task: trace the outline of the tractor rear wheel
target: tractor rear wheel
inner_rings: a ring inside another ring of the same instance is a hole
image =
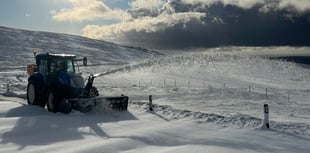
[[[29,105],[38,105],[40,101],[39,95],[39,91],[38,87],[33,81],[29,81],[28,83],[27,90],[27,101]]]
[[[38,84],[36,83],[32,80],[31,79],[28,83],[27,90],[27,103],[30,105],[38,105],[42,107],[45,107],[46,102],[43,100],[42,100],[41,96],[39,92],[40,92],[39,89],[40,91]]]

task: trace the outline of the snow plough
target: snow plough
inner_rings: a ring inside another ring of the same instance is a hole
[[[88,112],[94,110],[98,111],[111,110],[126,111],[128,106],[128,97],[123,95],[112,97],[105,97],[99,96],[99,92],[97,88],[93,86],[94,80],[97,77],[103,75],[96,75],[90,74],[85,83],[80,73],[76,73],[76,63],[77,59],[75,55],[65,54],[56,54],[44,53],[38,54],[34,53],[36,64],[27,65],[27,71],[29,75],[27,89],[27,101],[29,105],[37,105],[43,107],[47,106],[47,110],[51,112],[55,112],[70,113],[73,109],[82,112]],[[87,62],[83,61],[84,65]]]

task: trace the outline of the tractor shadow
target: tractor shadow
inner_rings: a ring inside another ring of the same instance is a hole
[[[0,144],[14,143],[19,146],[19,151],[28,146],[41,146],[59,142],[63,142],[68,141],[85,139],[87,135],[88,136],[100,137],[106,139],[109,137],[102,128],[104,123],[115,122],[130,120],[138,120],[134,115],[127,111],[121,112],[103,112],[99,114],[97,113],[89,113],[85,114],[78,112],[74,112],[68,115],[60,113],[52,113],[48,112],[43,108],[37,106],[24,105],[14,108],[8,111],[6,115],[6,119],[14,119],[18,118],[13,128],[8,128],[8,130],[1,133],[1,140]]]

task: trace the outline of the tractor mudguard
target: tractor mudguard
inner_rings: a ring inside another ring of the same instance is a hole
[[[28,81],[32,81],[36,83],[37,86],[38,84],[38,86],[41,90],[44,86],[44,80],[42,74],[36,72],[32,74],[28,79]]]

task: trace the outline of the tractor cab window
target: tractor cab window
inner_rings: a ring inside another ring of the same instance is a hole
[[[67,60],[67,72],[75,72],[74,69],[74,67],[73,60]]]
[[[52,60],[50,63],[50,71],[48,72],[53,73],[57,73],[61,71],[70,72],[76,72],[74,71],[73,60],[69,59],[65,59],[61,60],[57,59],[59,60]]]

